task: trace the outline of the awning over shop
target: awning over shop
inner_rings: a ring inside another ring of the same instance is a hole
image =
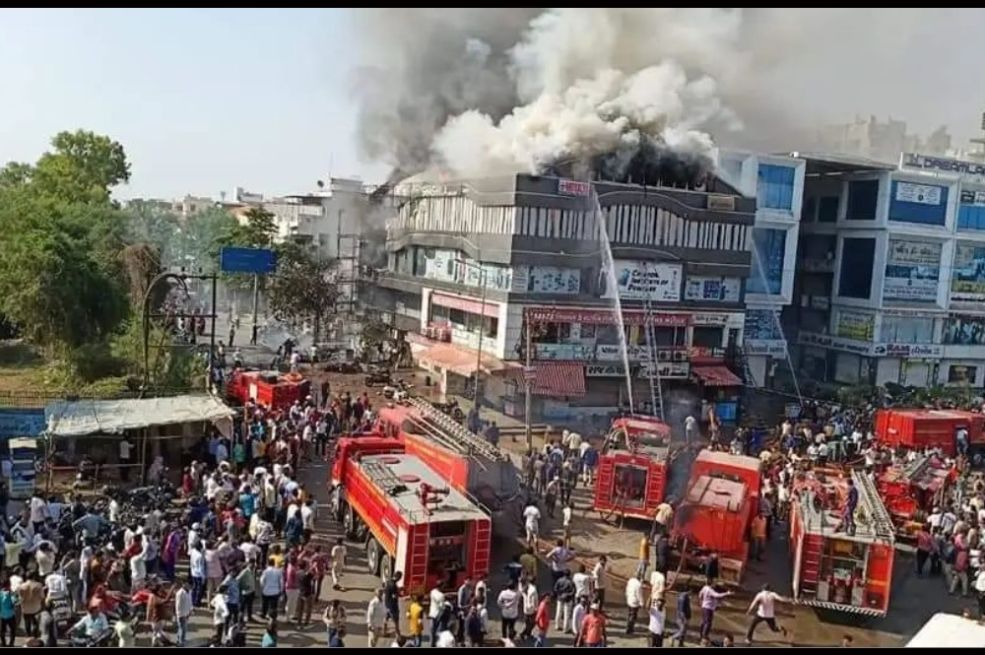
[[[711,387],[728,387],[743,386],[743,381],[725,366],[693,366],[692,373],[703,385]]]
[[[559,397],[584,396],[586,392],[584,364],[576,362],[542,362],[535,365],[535,373],[532,394],[538,396]],[[505,376],[523,387],[524,381],[523,369],[519,367],[506,368]]]
[[[476,351],[448,343],[438,343],[431,346],[416,356],[418,363],[441,368],[466,377],[473,375],[476,369],[477,359]],[[481,359],[482,373],[489,374],[504,368],[502,361],[483,352]]]
[[[57,437],[78,437],[99,434],[121,434],[125,431],[160,426],[200,422],[210,422],[226,436],[230,436],[232,432],[232,417],[236,414],[233,410],[212,396],[185,395],[181,396],[143,399],[56,401],[46,406],[45,413],[48,434]]]

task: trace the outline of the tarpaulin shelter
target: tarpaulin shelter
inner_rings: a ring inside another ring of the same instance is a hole
[[[87,437],[122,437],[133,432],[140,432],[140,470],[143,471],[146,460],[147,442],[152,440],[183,439],[184,435],[167,434],[167,428],[207,422],[225,437],[232,437],[234,411],[215,397],[208,395],[182,395],[178,396],[139,399],[54,401],[45,408],[46,431],[50,457],[57,439],[75,439]]]

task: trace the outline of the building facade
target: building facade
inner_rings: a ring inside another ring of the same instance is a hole
[[[645,325],[651,325],[662,391],[690,389],[721,405],[725,418],[736,406],[720,392],[723,386],[735,387],[742,383],[728,367],[728,352],[741,345],[745,323],[744,296],[750,271],[756,201],[717,178],[701,190],[597,182],[591,185],[561,178],[518,175],[453,184],[411,182],[396,188],[400,209],[386,229],[387,270],[377,284],[388,292],[398,326],[406,329],[416,359],[448,392],[481,365],[485,401],[516,417],[524,412],[524,376],[532,381],[534,417],[546,421],[605,415],[628,404],[625,375],[628,362],[636,409],[651,409],[650,362]],[[622,308],[622,328],[614,308],[617,296]],[[528,342],[532,367],[525,370]],[[622,361],[623,339],[628,361]]]
[[[721,151],[718,156],[719,174],[745,195],[756,198],[756,210],[751,249],[751,269],[745,292],[745,322],[742,347],[748,369],[746,383],[755,386],[770,386],[777,366],[787,359],[788,345],[782,323],[782,310],[794,301],[794,274],[797,255],[806,165],[805,161],[794,157],[727,151]]]
[[[883,385],[889,383],[918,386],[949,385],[985,386],[985,166],[979,163],[905,153],[896,167],[865,161],[805,155],[807,166],[800,252],[795,292],[800,298],[789,311],[797,333],[797,359],[801,372],[815,379],[845,384]]]

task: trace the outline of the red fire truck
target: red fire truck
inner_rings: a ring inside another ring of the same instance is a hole
[[[593,503],[593,509],[605,516],[617,516],[653,520],[658,506],[664,499],[666,489],[671,431],[667,425],[655,417],[645,416],[629,416],[615,419],[606,438],[601,451]]]
[[[759,499],[761,487],[761,461],[756,458],[703,449],[695,459],[691,469],[687,493],[676,514],[673,534],[676,541],[681,542],[686,560],[689,551],[714,552],[719,555],[720,571],[724,580],[737,584],[741,579],[748,556],[748,539],[751,522],[759,510]]]
[[[877,411],[875,419],[875,436],[881,442],[892,447],[903,447],[920,449],[929,448],[940,448],[944,455],[952,457],[957,453],[956,434],[960,428],[968,431],[969,449],[970,453],[979,453],[985,450],[985,415],[971,412],[954,410],[894,409],[886,409]]]
[[[242,405],[248,401],[252,401],[264,407],[274,409],[287,409],[296,401],[303,401],[310,393],[310,382],[298,373],[281,374],[275,371],[236,371],[230,375],[226,387],[226,396],[230,403]]]
[[[890,599],[894,554],[894,527],[888,512],[879,497],[874,483],[862,472],[852,470],[849,474],[859,494],[859,500],[854,517],[856,526],[853,534],[849,534],[840,524],[848,493],[847,475],[839,471],[805,473],[795,480],[791,500],[790,547],[793,564],[792,586],[794,599],[803,604],[857,614],[881,617],[887,615]]]
[[[446,481],[419,458],[407,453],[399,441],[386,437],[341,438],[337,444],[332,471],[332,511],[344,527],[347,539],[365,542],[369,572],[386,580],[393,570],[403,572],[403,591],[407,594],[422,594],[437,586],[446,591],[454,591],[466,577],[476,580],[486,575],[490,566],[491,523],[489,515],[462,493],[446,486]]]
[[[929,513],[934,506],[943,506],[947,490],[956,477],[956,473],[936,457],[920,454],[912,461],[900,466],[891,466],[881,473],[877,482],[878,492],[896,527],[898,537],[906,539],[914,538],[922,522],[921,514]]]
[[[391,403],[379,409],[375,428],[378,434],[399,440],[408,454],[418,457],[442,477],[449,485],[471,498],[475,498],[492,513],[495,534],[509,537],[514,536],[522,508],[519,500],[520,482],[516,467],[507,454],[484,439],[472,433],[451,418],[422,399],[410,398],[398,403]]]

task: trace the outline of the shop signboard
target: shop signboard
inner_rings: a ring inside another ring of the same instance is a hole
[[[717,302],[739,302],[741,289],[741,282],[740,278],[709,276],[688,276],[685,285],[684,296],[686,300]]]
[[[588,364],[585,368],[585,373],[586,377],[625,377],[625,369],[623,365],[619,363],[611,363],[609,364]]]
[[[913,302],[936,302],[942,248],[941,244],[899,239],[891,239],[889,243],[883,295],[883,299]]]
[[[786,356],[787,352],[787,342],[782,339],[771,340],[759,339],[746,339],[743,343],[743,349],[746,355],[757,356],[767,356],[773,358],[782,358]]]
[[[888,344],[880,344],[882,352],[878,346],[874,354],[888,357],[908,359],[911,358],[939,358],[943,356],[943,346],[935,344],[886,343]]]
[[[964,177],[985,179],[985,163],[966,161],[950,158],[936,157],[912,153],[903,153],[900,162],[901,168],[958,174]]]
[[[845,310],[838,311],[835,333],[837,337],[860,341],[872,341],[874,335],[875,319],[874,314]]]
[[[614,265],[616,290],[609,288],[609,279],[605,275],[601,279],[603,289],[602,298],[614,298],[617,292],[622,300],[649,300],[657,302],[678,302],[681,296],[682,268],[681,264],[672,264],[625,260],[615,260]]]
[[[690,371],[690,364],[687,362],[659,362],[657,371],[660,378],[675,379],[685,379],[689,377]],[[642,379],[648,379],[650,376],[650,363],[643,363],[639,368],[638,373],[638,377]]]
[[[985,300],[985,246],[959,243],[956,247],[951,285],[950,296],[952,301],[971,303],[980,303]]]
[[[544,306],[546,307],[525,307],[526,320],[534,322],[575,323],[593,325],[614,325],[618,323],[612,309],[556,307]],[[659,327],[687,327],[690,322],[690,314],[682,313],[653,312],[652,317],[652,324]],[[645,321],[644,311],[623,311],[623,325],[643,325]]]

